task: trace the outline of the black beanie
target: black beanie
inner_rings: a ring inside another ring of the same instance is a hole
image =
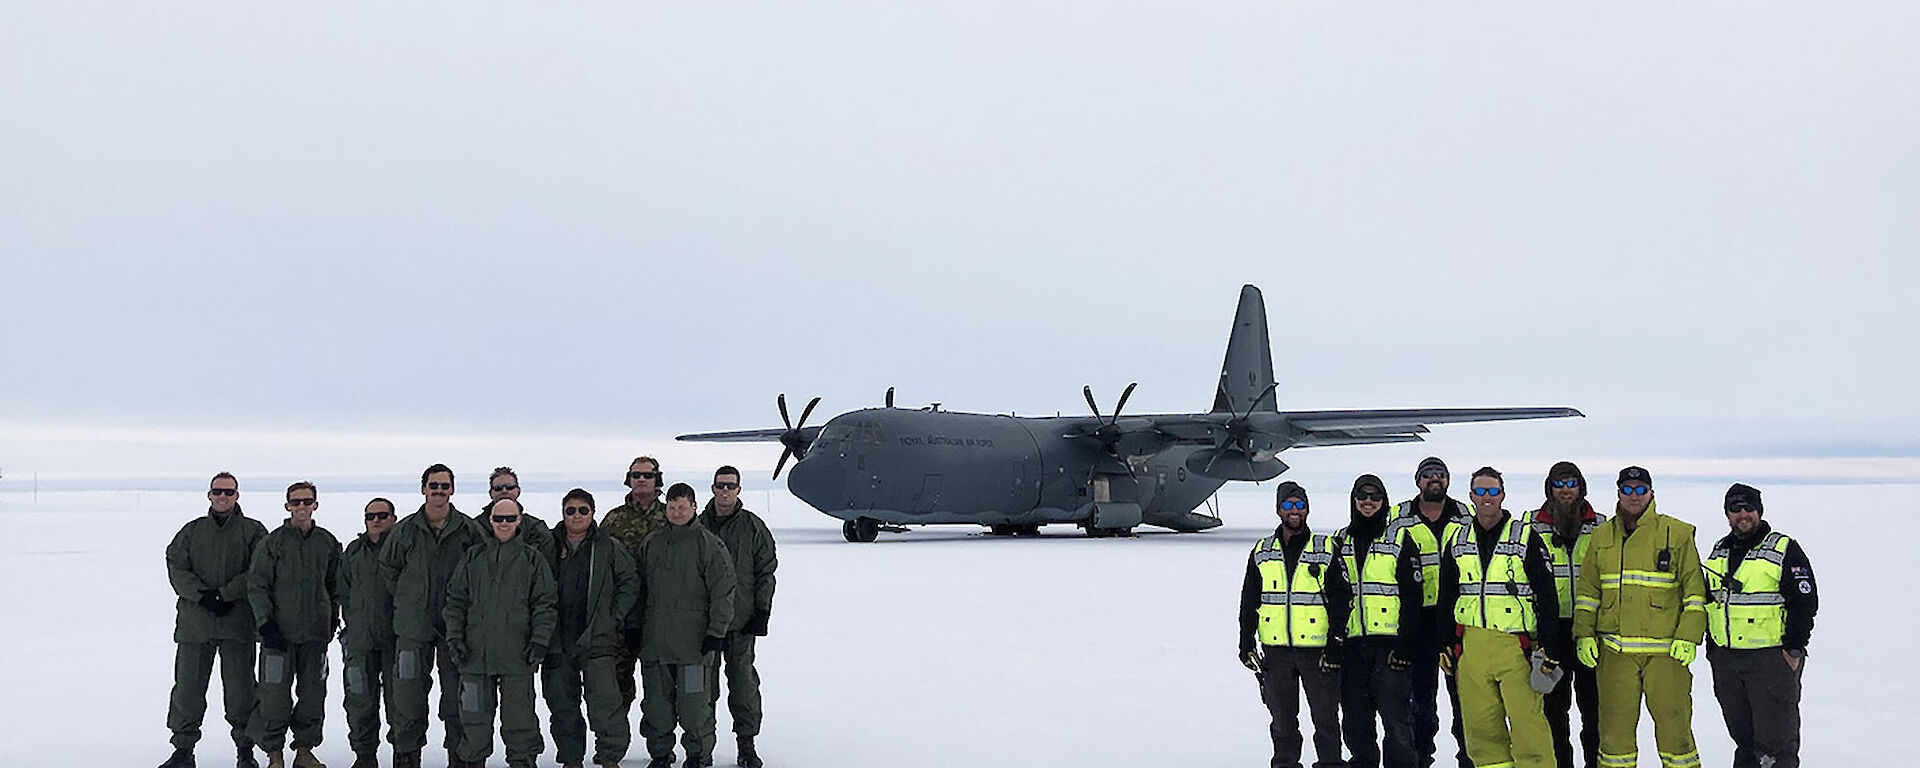
[[[1741,483],[1734,483],[1728,489],[1725,496],[1725,509],[1730,512],[1737,503],[1743,504],[1757,513],[1764,513],[1760,490]]]
[[[1304,502],[1309,502],[1309,509],[1310,504],[1307,493],[1303,487],[1292,481],[1285,481],[1279,485],[1276,491],[1276,505],[1288,498],[1297,498]]]
[[[1430,456],[1422,460],[1417,467],[1414,478],[1416,485],[1418,485],[1420,474],[1432,469],[1436,469],[1443,473],[1450,474],[1447,466],[1444,461],[1437,457]]]

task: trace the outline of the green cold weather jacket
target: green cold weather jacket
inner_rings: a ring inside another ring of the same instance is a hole
[[[720,517],[709,500],[705,510],[698,516],[697,523],[718,536],[726,547],[733,561],[735,576],[735,596],[733,618],[728,629],[729,633],[742,631],[759,616],[759,626],[753,628],[756,634],[765,634],[765,619],[770,616],[775,589],[775,573],[778,564],[774,539],[762,519],[739,504],[730,516]]]
[[[584,656],[613,656],[623,645],[622,630],[639,593],[639,577],[633,555],[596,522],[588,529],[585,539],[577,545],[568,542],[564,524],[556,524],[551,530],[551,543],[546,550],[551,570],[557,576],[562,560],[578,557],[588,557],[587,616],[585,630],[575,642],[584,652]],[[562,649],[562,643],[550,647],[556,652]]]
[[[714,534],[691,520],[688,525],[669,525],[650,535],[636,553],[640,578],[642,644],[638,659],[643,663],[694,664],[703,662],[702,643],[706,637],[724,637],[733,622],[735,578],[732,562],[724,544]]]
[[[466,645],[466,658],[457,659],[462,675],[529,675],[536,670],[526,657],[532,645],[550,647],[557,616],[556,586],[547,559],[518,537],[504,542],[492,539],[471,549],[452,576],[443,612],[449,645]]]
[[[391,541],[393,532],[390,528],[378,543],[363,533],[346,546],[337,575],[336,594],[340,602],[344,622],[343,647],[348,650],[392,649],[395,645],[392,591],[382,574],[380,559],[385,543]]]
[[[268,621],[274,621],[289,643],[329,643],[340,611],[335,587],[342,548],[333,534],[315,523],[304,534],[289,523],[284,523],[258,542],[250,567],[248,597],[257,626],[265,626]]]
[[[388,532],[381,556],[383,578],[392,592],[394,605],[393,628],[397,638],[430,644],[445,637],[443,610],[451,577],[464,558],[466,550],[493,538],[469,517],[450,507],[446,524],[437,532],[427,520],[423,507],[399,522]]]
[[[252,640],[256,638],[253,616],[247,605],[247,574],[256,545],[267,535],[262,523],[244,516],[238,504],[224,520],[210,512],[185,524],[167,546],[165,556],[169,582],[177,596],[174,640],[179,643],[204,643],[233,640]],[[198,604],[204,590],[216,590],[220,599],[236,604],[223,615],[218,615]]]

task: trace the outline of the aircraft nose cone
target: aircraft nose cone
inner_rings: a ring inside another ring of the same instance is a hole
[[[789,490],[797,497],[819,510],[825,511],[844,506],[846,499],[842,498],[843,474],[834,458],[823,453],[810,455],[794,464],[789,474]]]

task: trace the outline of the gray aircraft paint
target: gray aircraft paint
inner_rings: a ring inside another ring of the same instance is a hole
[[[1258,288],[1243,286],[1211,411],[1205,413],[1058,417],[1028,417],[885,407],[846,412],[817,427],[773,429],[681,435],[679,441],[787,442],[801,446],[788,477],[791,493],[825,514],[848,521],[847,536],[854,539],[854,525],[898,525],[951,524],[1030,526],[1057,523],[1079,524],[1092,531],[1124,531],[1143,523],[1178,531],[1198,531],[1221,525],[1218,518],[1195,511],[1228,480],[1269,480],[1287,469],[1276,454],[1291,448],[1421,441],[1427,424],[1581,416],[1572,408],[1513,408],[1278,411],[1264,303]]]

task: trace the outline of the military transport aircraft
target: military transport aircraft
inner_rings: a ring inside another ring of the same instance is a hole
[[[772,476],[777,479],[790,458],[789,490],[819,511],[842,520],[846,540],[871,543],[880,531],[906,531],[905,525],[948,524],[984,525],[997,534],[1035,534],[1043,524],[1076,524],[1092,536],[1123,535],[1142,523],[1183,532],[1220,526],[1219,517],[1195,511],[1227,481],[1263,481],[1287,470],[1276,454],[1294,448],[1422,441],[1427,424],[1583,416],[1566,407],[1277,411],[1266,311],[1258,288],[1243,286],[1212,409],[1204,413],[1121,416],[1134,385],[1125,388],[1111,413],[1102,415],[1090,388],[1082,388],[1092,416],[1022,417],[894,407],[890,388],[883,407],[846,412],[819,426],[805,426],[820,398],[808,402],[797,422],[790,420],[784,393],[776,399],[785,428],[681,435],[679,441],[778,442],[785,445]]]

